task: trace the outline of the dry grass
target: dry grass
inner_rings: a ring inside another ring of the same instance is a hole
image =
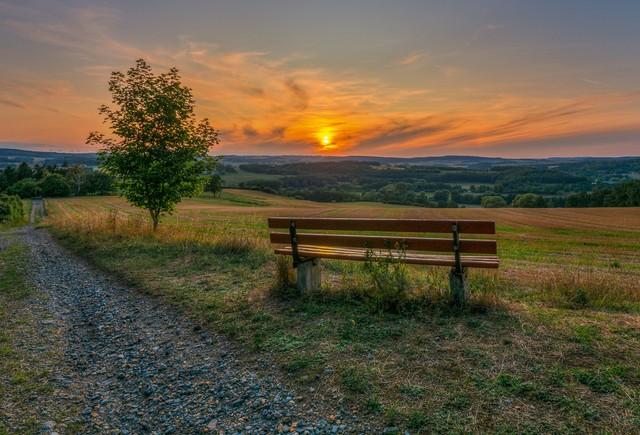
[[[125,213],[115,208],[107,211],[92,212],[87,210],[70,213],[61,213],[53,212],[47,222],[61,232],[68,234],[76,234],[85,238],[91,239],[96,243],[112,240],[142,240],[150,242],[171,244],[181,246],[187,251],[191,248],[207,248],[218,254],[238,255],[254,251],[258,251],[266,254],[269,246],[258,230],[235,226],[231,221],[224,221],[216,222],[205,227],[199,225],[197,221],[185,219],[173,222],[164,223],[154,232],[147,218],[140,214]],[[61,210],[57,206],[56,211]]]
[[[640,287],[635,280],[625,274],[607,270],[592,268],[521,267],[510,271],[509,275],[513,281],[506,293],[518,300],[532,303],[539,302],[548,306],[575,309],[595,309],[640,312]],[[503,282],[502,288],[506,288]]]

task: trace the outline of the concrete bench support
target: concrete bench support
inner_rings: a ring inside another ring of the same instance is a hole
[[[468,301],[468,290],[465,278],[466,271],[458,272],[455,268],[450,271],[449,278],[450,287],[451,291],[451,295],[453,303],[458,306],[465,306]]]
[[[315,291],[319,290],[321,286],[320,259],[316,258],[311,260],[303,262],[297,265],[297,289],[302,292]]]

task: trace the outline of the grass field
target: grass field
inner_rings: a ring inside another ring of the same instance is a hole
[[[282,175],[272,174],[261,174],[249,172],[239,169],[238,168],[236,173],[227,173],[222,176],[225,186],[232,186],[236,187],[240,185],[240,183],[252,181],[277,180],[283,177]]]
[[[327,204],[301,201],[253,192],[227,190],[220,198],[206,197],[185,201],[173,216],[167,217],[156,234],[152,234],[142,214],[115,197],[49,199],[47,223],[62,242],[97,265],[170,302],[210,328],[225,333],[243,345],[247,358],[268,359],[277,364],[307,401],[322,396],[345,402],[388,425],[417,431],[441,432],[488,431],[507,433],[538,432],[639,432],[640,424],[640,209],[426,209],[366,203]],[[305,297],[285,295],[274,290],[277,264],[269,249],[265,217],[285,215],[339,217],[475,218],[496,220],[501,268],[496,272],[473,272],[470,277],[472,300],[470,309],[462,313],[450,311],[446,304],[446,269],[411,267],[410,307],[394,313],[380,311],[370,304],[362,290],[369,282],[359,263],[324,262],[325,290]]]

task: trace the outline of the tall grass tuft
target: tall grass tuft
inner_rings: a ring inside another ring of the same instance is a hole
[[[295,287],[295,273],[291,265],[291,261],[289,257],[281,255],[276,255],[276,278],[271,290],[272,294],[277,297],[287,297],[298,293]]]

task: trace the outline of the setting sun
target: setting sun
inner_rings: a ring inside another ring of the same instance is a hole
[[[316,136],[321,144],[320,151],[329,151],[337,149],[337,145],[335,144],[334,137],[335,131],[330,128],[324,128],[317,132]]]

